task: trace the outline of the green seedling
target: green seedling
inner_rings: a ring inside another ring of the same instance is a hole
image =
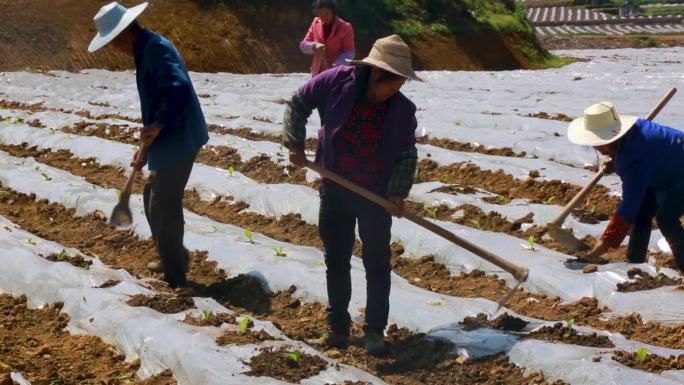
[[[648,350],[645,348],[641,348],[637,350],[636,355],[639,361],[643,364],[648,357],[649,355]]]
[[[435,307],[439,307],[444,305],[444,301],[440,300],[431,300],[433,301],[429,301],[428,304]]]
[[[288,358],[293,362],[295,363],[299,363],[301,361],[302,357],[302,352],[298,350],[294,350],[296,351],[291,352],[288,354]]]
[[[596,212],[597,207],[595,204],[590,208],[589,213],[590,215],[594,215]]]
[[[451,179],[449,175],[443,175],[441,179],[442,183],[447,184],[451,184]]]
[[[471,222],[478,230],[482,230],[482,228],[480,222],[477,220],[472,220]]]
[[[431,218],[436,219],[437,215],[438,208],[436,207],[430,207],[426,209],[426,210],[428,214]]]
[[[29,238],[28,240],[27,238],[27,243],[30,245],[35,245],[33,246],[37,245],[36,241],[33,241],[35,240]]]
[[[496,202],[499,203],[506,203],[508,200],[505,196],[501,195],[497,195],[495,199]]]
[[[662,280],[663,276],[661,273],[661,266],[658,262],[655,267],[656,274],[655,278],[657,282],[660,282]]]
[[[572,332],[574,327],[574,319],[571,319],[567,321],[567,327],[566,331],[563,335],[563,339],[568,339],[572,336]]]
[[[536,240],[534,236],[532,235],[530,235],[527,239],[527,244],[525,245],[520,245],[524,248],[531,251],[535,252],[537,251],[536,246]]]
[[[55,375],[51,377],[50,378],[50,385],[60,385],[62,384],[62,380],[56,375]]]
[[[287,257],[287,253],[285,253],[282,247],[277,247],[272,249],[274,250],[276,256],[281,257]]]
[[[249,327],[251,321],[247,316],[240,321],[239,325],[239,330],[241,334],[244,334],[247,330]]]
[[[62,261],[66,259],[68,255],[64,249],[62,249],[60,253],[57,254],[57,260]]]
[[[41,173],[42,177],[47,181],[52,181],[53,178],[49,176],[45,173]]]
[[[317,261],[314,263],[314,267],[326,267],[326,265],[324,261]]]
[[[245,235],[247,238],[249,243],[254,244],[255,244],[255,242],[253,238],[253,234],[252,230],[248,229],[245,230]]]
[[[233,166],[230,166],[228,170],[230,176],[233,176],[234,172],[235,172],[235,170]]]
[[[543,202],[544,204],[548,205],[552,204],[555,200],[555,196],[549,196],[551,197],[547,197]]]
[[[214,315],[213,311],[209,309],[206,309],[202,311],[202,319],[208,319],[214,316]]]

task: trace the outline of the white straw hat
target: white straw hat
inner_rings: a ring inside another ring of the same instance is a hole
[[[375,42],[370,52],[369,56],[362,60],[346,60],[353,65],[370,65],[412,80],[423,81],[415,73],[412,67],[412,59],[410,47],[397,35],[391,35],[391,36],[380,39]]]
[[[601,102],[588,107],[584,112],[584,117],[573,120],[568,127],[568,138],[572,143],[585,146],[599,146],[611,143],[623,137],[634,125],[637,121],[639,117],[622,115],[618,114],[613,104],[609,102]]]
[[[128,27],[147,7],[149,3],[145,2],[129,9],[116,2],[103,6],[94,18],[98,32],[97,36],[93,39],[88,49],[89,52],[94,52],[109,43]]]

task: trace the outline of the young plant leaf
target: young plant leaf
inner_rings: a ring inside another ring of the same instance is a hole
[[[497,195],[495,199],[497,203],[503,203],[507,202],[507,198],[505,196],[501,195]]]
[[[67,256],[67,254],[65,250],[63,248],[60,253],[57,254],[57,259],[60,261],[65,260]]]
[[[276,256],[281,257],[287,257],[287,253],[285,253],[282,247],[276,247],[278,248],[273,248],[274,252],[275,252]]]
[[[229,175],[232,176],[233,176],[233,175],[235,171],[234,167],[232,166],[230,166],[228,170],[229,171]]]
[[[251,321],[247,316],[240,321],[239,325],[239,329],[240,333],[244,334],[249,327]]]
[[[205,320],[210,318],[214,315],[212,310],[208,309],[206,309],[202,311],[202,319],[206,319]]]
[[[301,360],[302,356],[302,352],[298,350],[294,350],[296,351],[291,352],[288,354],[288,358],[295,363],[299,363]]]
[[[636,353],[638,359],[642,364],[647,359],[649,354],[647,349],[645,348],[639,348]]]
[[[249,243],[254,244],[255,244],[255,242],[253,238],[253,234],[252,230],[248,229],[245,229],[245,235],[247,238]]]

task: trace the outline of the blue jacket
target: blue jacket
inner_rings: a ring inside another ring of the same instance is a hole
[[[201,147],[208,142],[208,130],[201,107],[184,62],[180,55],[171,42],[159,35],[148,30],[142,30],[134,51],[138,92],[140,97],[143,121],[144,125],[157,124],[161,129],[160,134],[148,151],[148,166],[150,170],[171,168],[179,162],[195,156]]]
[[[615,158],[615,169],[623,182],[623,197],[616,214],[633,224],[640,209],[648,188],[655,190],[657,202],[661,203],[667,193],[684,188],[684,132],[645,120],[639,119],[633,128],[625,136],[621,143]]]

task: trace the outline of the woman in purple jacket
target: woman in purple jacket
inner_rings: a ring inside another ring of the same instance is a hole
[[[572,143],[594,147],[603,154],[612,158],[615,170],[623,182],[623,191],[622,200],[610,223],[594,249],[588,254],[588,258],[598,258],[611,248],[618,248],[626,236],[631,231],[627,255],[630,263],[644,263],[650,238],[653,217],[670,246],[680,269],[684,270],[684,231],[680,219],[684,214],[684,132],[635,117],[618,115],[612,103],[602,102],[585,109],[585,117],[577,119],[570,124],[567,135]]]
[[[411,68],[411,50],[397,35],[376,41],[368,58],[361,61],[349,61],[357,66],[339,66],[312,79],[297,92],[287,106],[284,122],[284,144],[290,151],[290,161],[300,167],[304,165],[305,124],[313,109],[323,109],[325,117],[319,136],[315,162],[376,193],[387,197],[399,207],[403,206],[412,186],[417,160],[415,130],[417,126],[415,105],[399,91],[407,79],[420,80]],[[351,319],[348,309],[351,297],[351,258],[355,240],[355,228],[358,220],[360,238],[363,244],[362,255],[367,281],[367,299],[364,330],[364,347],[371,355],[382,355],[385,350],[383,334],[388,321],[391,274],[390,245],[392,216],[381,207],[325,179],[320,190],[321,201],[319,223],[320,235],[325,247],[326,275],[329,304],[328,313],[329,331],[317,343],[333,347],[346,347],[350,335]]]

